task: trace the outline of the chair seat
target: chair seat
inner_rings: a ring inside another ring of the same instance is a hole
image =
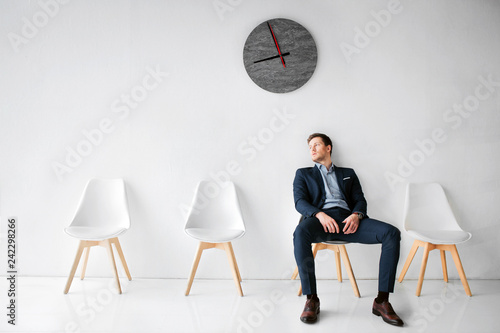
[[[471,238],[471,233],[465,231],[457,230],[407,230],[408,234],[417,239],[434,244],[456,244],[464,242]]]
[[[349,242],[345,241],[335,240],[337,241],[328,241],[322,242],[323,244],[338,245],[342,245],[349,244]]]
[[[238,238],[242,236],[245,232],[244,230],[236,229],[226,229],[222,230],[203,228],[186,228],[185,231],[188,235],[200,241],[216,243],[223,242],[228,242]]]
[[[93,240],[97,241],[117,237],[127,231],[127,228],[119,227],[115,226],[111,227],[100,227],[78,226],[71,226],[64,229],[67,234],[73,237],[83,240]]]

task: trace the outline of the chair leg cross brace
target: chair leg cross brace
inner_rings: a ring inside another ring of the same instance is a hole
[[[239,295],[243,297],[243,294],[240,281],[242,281],[241,277],[234,253],[231,242],[220,243],[216,243],[200,242],[198,248],[192,267],[189,278],[187,287],[185,293],[186,296],[188,296],[194,279],[201,256],[203,251],[207,249],[216,248],[225,251],[230,265],[234,281]]]
[[[117,271],[115,259],[113,253],[112,244],[114,244],[117,252],[119,256],[127,276],[128,280],[132,280],[123,252],[117,237],[113,238],[100,241],[95,241],[81,240],[80,242],[74,262],[63,293],[67,294],[70,288],[77,269],[82,255],[85,251],[84,258],[84,263],[82,268],[81,277],[82,281],[84,279],[87,266],[88,259],[91,247],[96,246],[101,246],[106,248],[109,256],[113,272],[117,285],[118,290],[121,295],[122,292]]]
[[[445,251],[449,251],[452,255],[456,267],[463,286],[465,291],[468,296],[472,296],[472,295],[459,255],[455,244],[434,244],[418,240],[415,240],[399,277],[398,281],[402,282],[409,267],[419,247],[423,247],[424,250],[416,293],[416,296],[420,296],[428,258],[429,252],[435,249],[440,250],[443,274],[443,278],[445,282],[448,282],[448,277],[446,261]]]

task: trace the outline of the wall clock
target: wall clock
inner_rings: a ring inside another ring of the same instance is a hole
[[[315,71],[317,60],[317,49],[313,37],[303,26],[296,22],[288,19],[276,18],[259,24],[249,35],[244,45],[243,58],[245,69],[252,80],[261,88],[274,93],[285,93],[293,91],[304,85],[311,77]]]

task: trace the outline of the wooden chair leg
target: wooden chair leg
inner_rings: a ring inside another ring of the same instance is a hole
[[[291,278],[293,280],[295,280],[298,275],[298,266],[296,266]],[[298,292],[298,296],[301,296],[302,292],[302,286],[300,285]]]
[[[298,275],[298,266],[296,266],[291,278],[293,280],[295,280]]]
[[[75,274],[81,257],[86,244],[85,241],[80,241],[72,268],[69,276],[64,290],[64,294],[67,294],[70,288],[73,279]]]
[[[102,243],[103,246],[107,249],[111,264],[113,273],[116,281],[119,294],[122,294],[122,292],[118,274],[114,257],[112,246],[110,239],[105,239]]]
[[[230,242],[226,242],[225,244],[224,242],[224,248],[227,255],[228,259],[232,272],[235,284],[238,292],[240,296],[243,296],[243,294],[240,281],[241,281],[241,276],[240,278],[239,272],[231,243]]]
[[[447,266],[446,261],[446,255],[445,250],[440,250],[442,266],[443,274],[443,278],[445,282],[448,282]]]
[[[84,263],[82,268],[81,277],[80,277],[82,281],[84,279],[87,266],[89,256],[90,248],[91,247],[85,247],[84,252]]]
[[[409,254],[401,272],[398,280],[400,283],[402,282],[413,259],[417,251],[419,246],[419,243],[416,239],[413,244]]]
[[[345,245],[339,245],[340,254],[342,255],[342,258],[347,271],[355,296],[359,298],[360,296],[359,290],[357,284],[348,255],[346,250]]]
[[[462,265],[458,252],[456,248],[456,245],[453,245],[450,250],[451,253],[460,277],[462,283],[466,293],[468,296],[472,296],[472,294]]]
[[[334,250],[335,254],[336,266],[337,274],[337,278],[339,282],[342,282],[342,271],[341,264],[340,251],[340,247],[344,245],[339,246],[335,245],[335,249]]]
[[[188,284],[185,293],[186,297],[187,296],[189,295],[190,291],[196,272],[202,253],[204,249],[209,248],[209,243],[201,242],[199,244],[191,270],[190,275],[188,280]]]
[[[432,244],[428,242],[424,242],[419,240],[415,240],[409,254],[399,278],[399,282],[403,282],[402,281],[414,256],[419,246],[424,247],[424,251],[417,285],[416,296],[420,296],[428,258],[429,252],[435,249],[439,249],[441,259],[443,274],[443,278],[445,282],[448,282],[448,276],[446,258],[446,251],[450,251],[451,253],[465,291],[468,296],[472,296],[465,273],[455,244]]]
[[[242,282],[242,280],[238,265],[237,264],[236,258],[234,252],[231,241],[228,244],[231,251],[231,257],[235,267],[239,283],[240,282]]]
[[[130,272],[124,256],[123,251],[121,247],[120,243],[117,237],[114,238],[110,241],[114,244],[118,254],[123,267],[126,273],[128,280],[130,281],[132,280]]]
[[[65,288],[64,293],[67,294],[69,290],[80,260],[83,253],[84,256],[84,261],[82,270],[81,275],[81,279],[84,279],[86,271],[90,250],[92,246],[101,246],[106,248],[109,256],[114,276],[117,284],[118,291],[121,295],[122,292],[117,270],[116,263],[113,252],[112,244],[114,244],[126,272],[128,278],[131,280],[130,273],[124,257],[122,249],[118,240],[119,239],[115,237],[115,238],[103,240],[104,241],[95,241],[81,240],[79,246],[75,260],[72,268]]]
[[[424,246],[424,252],[422,260],[418,283],[417,285],[416,296],[420,296],[421,291],[427,263],[429,253],[430,249],[430,243],[426,242]]]
[[[318,251],[324,248],[325,248],[325,244],[319,243],[314,243],[312,246],[313,258],[315,258],[317,254]]]

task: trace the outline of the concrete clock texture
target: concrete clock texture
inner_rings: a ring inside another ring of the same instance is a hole
[[[304,85],[311,77],[315,71],[317,60],[317,49],[313,37],[303,26],[296,22],[288,19],[276,18],[259,24],[249,35],[244,45],[243,58],[245,69],[252,80],[261,88],[274,93],[285,93],[293,91]]]

